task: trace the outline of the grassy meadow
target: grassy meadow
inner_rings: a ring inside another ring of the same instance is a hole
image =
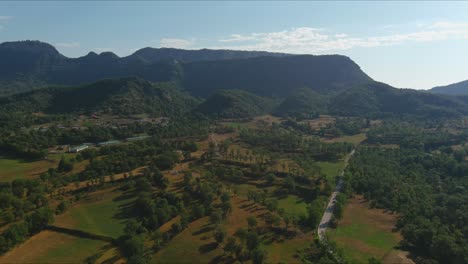
[[[338,248],[342,249],[346,259],[353,263],[366,263],[369,258],[373,257],[377,258],[385,263],[385,259],[390,259],[402,253],[396,249],[401,239],[401,235],[393,230],[397,216],[386,212],[380,209],[370,209],[367,202],[361,197],[350,198],[344,211],[343,218],[340,220],[336,229],[330,229],[328,232],[329,238],[337,244]],[[407,259],[402,258],[398,263],[412,263]]]

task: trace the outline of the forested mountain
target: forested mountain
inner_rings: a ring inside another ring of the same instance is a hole
[[[184,70],[183,86],[193,94],[203,96],[208,95],[219,89],[242,89],[262,96],[275,97],[283,97],[291,94],[294,90],[306,87],[321,93],[331,93],[343,90],[355,85],[367,82],[371,80],[352,60],[345,56],[335,55],[314,56],[310,55],[298,55],[285,57],[261,57],[242,60],[210,61],[196,62],[185,65]]]
[[[371,80],[350,58],[336,55],[319,56],[303,55],[291,55],[262,52],[215,50],[197,50],[158,49],[144,48],[127,57],[121,58],[110,52],[98,54],[92,52],[85,56],[74,59],[63,56],[51,45],[36,41],[25,41],[21,42],[8,42],[0,44],[0,94],[14,93],[47,85],[80,85],[107,78],[134,76],[155,82],[176,81],[193,95],[206,97],[220,89],[242,89],[263,96],[283,96],[298,88],[307,87],[320,92],[334,92]]]
[[[435,93],[453,95],[468,95],[468,79],[464,81],[444,86],[441,86],[435,87],[429,90],[430,92]]]
[[[275,104],[275,101],[271,99],[262,97],[240,90],[223,90],[217,92],[209,97],[208,99],[197,107],[196,111],[208,115],[226,118],[243,118],[270,113]]]
[[[100,112],[114,114],[129,114],[148,113],[157,116],[169,116],[191,111],[198,103],[196,99],[180,91],[171,84],[160,83],[156,84],[136,78],[105,79],[89,85],[69,88],[60,87],[46,88],[34,91],[24,93],[4,98],[0,100],[0,109],[3,111],[22,111],[33,112],[42,111],[52,113],[93,112]]]
[[[468,113],[468,107],[462,100],[454,97],[439,95],[408,89],[397,89],[383,83],[375,82],[366,83],[368,84],[356,86],[343,92],[332,98],[329,108],[331,114],[350,116],[358,116],[379,117],[392,115],[394,116],[409,115],[439,118],[459,116]]]

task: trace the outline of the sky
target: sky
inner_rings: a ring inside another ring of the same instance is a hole
[[[342,54],[350,57],[372,78],[400,88],[427,89],[435,86],[453,83],[468,79],[468,2],[405,2],[401,1],[391,2],[352,1],[336,2],[272,1],[244,2],[208,1],[204,2],[186,1],[136,1],[98,2],[84,1],[16,2],[0,1],[0,42],[23,40],[39,40],[52,44],[63,54],[69,57],[81,57],[91,51],[100,52],[111,51],[120,56],[126,56],[143,47],[171,47],[189,49],[211,48],[218,49],[260,50],[298,54]]]

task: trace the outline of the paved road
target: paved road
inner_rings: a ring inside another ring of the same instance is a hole
[[[343,169],[338,177],[338,181],[335,189],[330,198],[326,209],[323,215],[319,225],[318,228],[318,232],[319,240],[322,241],[325,239],[325,233],[328,226],[333,215],[336,199],[337,195],[339,194],[341,190],[343,185],[343,181],[342,177],[344,173],[344,170],[348,164],[349,159],[353,156],[355,152],[354,148],[349,154],[346,159],[345,161],[345,165]]]

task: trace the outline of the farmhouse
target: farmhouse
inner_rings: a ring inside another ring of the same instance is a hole
[[[71,147],[69,150],[70,153],[75,153],[79,152],[88,148],[88,146],[86,145],[79,145],[81,146]]]
[[[109,145],[118,144],[122,142],[118,140],[110,140],[112,141],[101,142],[96,145],[101,146],[105,146]]]

